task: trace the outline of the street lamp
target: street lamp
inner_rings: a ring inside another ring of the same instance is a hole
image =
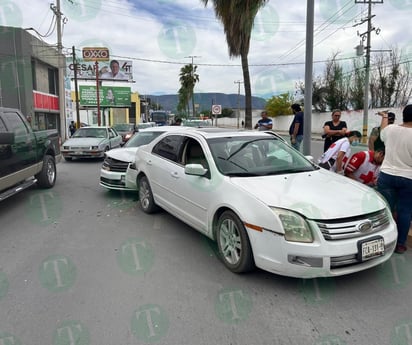
[[[239,122],[240,116],[240,84],[241,84],[244,82],[239,80],[238,81],[234,81],[235,85],[237,82],[238,86],[238,91],[237,108],[237,128],[241,127],[240,126]]]
[[[191,74],[193,86],[191,92],[192,90],[192,106],[193,118],[195,115],[194,96],[194,68],[194,58],[199,58],[202,56],[197,56],[191,55],[189,56],[184,57],[187,58],[191,58]]]

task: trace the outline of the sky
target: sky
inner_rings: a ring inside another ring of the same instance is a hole
[[[62,32],[63,51],[69,58],[74,45],[77,55],[81,57],[82,47],[108,47],[111,58],[133,61],[133,83],[116,83],[116,86],[128,86],[142,95],[176,94],[180,88],[179,74],[182,67],[193,62],[197,67],[200,82],[196,84],[195,92],[210,92],[234,94],[244,94],[242,70],[240,58],[230,58],[222,23],[216,19],[210,0],[207,7],[199,0],[59,0],[64,24]],[[253,96],[268,98],[284,92],[294,92],[296,83],[305,79],[306,22],[306,0],[269,0],[256,16],[248,58]],[[313,61],[314,76],[323,74],[326,61],[336,54],[342,65],[350,73],[353,59],[359,59],[354,48],[362,42],[359,34],[367,32],[367,24],[362,22],[367,18],[368,6],[359,0],[329,0],[315,0]],[[412,0],[372,0],[379,3],[372,5],[372,24],[371,43],[372,55],[398,48],[402,55],[402,61],[412,61]],[[54,15],[49,0],[0,0],[0,25],[35,29],[29,32],[51,44],[57,43]]]

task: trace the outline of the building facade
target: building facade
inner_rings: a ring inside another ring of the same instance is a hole
[[[52,46],[35,37],[27,31],[20,28],[0,26],[0,106],[20,109],[30,122],[34,130],[57,129],[62,137],[64,137],[65,127],[65,110],[60,108],[59,96],[64,98],[64,90],[59,90],[59,61],[61,68],[65,68],[65,61],[63,55],[59,56],[56,46]]]

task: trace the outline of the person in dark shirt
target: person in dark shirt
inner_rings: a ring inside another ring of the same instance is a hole
[[[290,140],[292,147],[299,151],[300,149],[301,142],[303,141],[303,130],[304,114],[299,104],[292,104],[291,107],[292,110],[295,115],[289,129]]]
[[[344,137],[347,130],[347,125],[345,121],[340,121],[341,112],[338,108],[332,111],[332,121],[328,121],[324,123],[323,130],[324,128],[324,133],[322,137],[325,139],[324,144],[324,152],[326,152],[332,143]]]
[[[384,150],[385,146],[383,142],[380,137],[380,135],[381,127],[379,126],[373,128],[369,137],[368,144],[368,146],[369,150],[373,151]],[[395,120],[395,115],[392,111],[387,113],[388,119],[388,125],[393,124]]]

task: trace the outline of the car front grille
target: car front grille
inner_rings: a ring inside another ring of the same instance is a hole
[[[130,163],[126,162],[109,157],[106,157],[103,163],[103,167],[113,172],[126,172],[127,168],[129,164]]]
[[[70,150],[90,150],[90,146],[72,146],[71,145]]]
[[[341,219],[329,220],[315,220],[325,240],[331,241],[347,239],[359,237],[375,233],[385,228],[389,223],[389,217],[386,210],[384,208],[383,210],[366,215]]]

